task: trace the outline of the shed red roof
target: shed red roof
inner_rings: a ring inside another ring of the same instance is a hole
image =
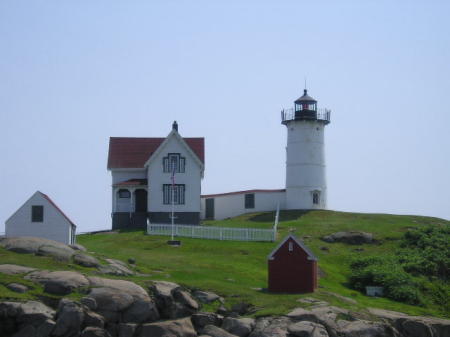
[[[115,168],[142,168],[149,158],[153,154],[166,138],[143,138],[121,137],[110,137],[108,160],[108,169]],[[204,138],[183,138],[190,148],[198,157],[204,164]]]
[[[64,212],[57,206],[49,196],[39,191],[38,191],[41,195],[55,207],[66,220],[74,226],[76,227],[76,226]]]

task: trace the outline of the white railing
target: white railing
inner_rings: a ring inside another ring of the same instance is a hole
[[[186,225],[174,225],[174,236],[196,238],[222,240],[249,241],[268,241],[273,242],[276,238],[276,229],[235,228],[206,226]],[[151,224],[149,223],[147,227],[147,234],[152,235],[159,235],[172,236],[172,225],[168,224]]]

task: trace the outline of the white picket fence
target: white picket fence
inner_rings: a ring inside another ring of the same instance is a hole
[[[173,225],[174,236],[179,237],[185,237],[207,239],[225,240],[246,241],[268,241],[273,242],[276,238],[276,229],[233,228],[225,227],[220,227],[188,225]],[[148,224],[147,229],[147,234],[152,235],[160,235],[171,236],[172,232],[172,225],[168,224]]]

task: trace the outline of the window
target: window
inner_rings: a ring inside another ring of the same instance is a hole
[[[255,196],[252,192],[252,194],[245,194],[245,208],[248,209],[255,208]]]
[[[43,206],[32,206],[32,210],[31,219],[32,222],[43,222],[44,210]]]
[[[124,189],[120,189],[122,190],[119,190],[118,194],[119,198],[130,198],[131,196],[131,195],[130,191]]]
[[[177,184],[173,185],[169,184],[164,184],[163,187],[163,204],[169,205],[173,202],[176,206],[177,205],[185,204],[185,185],[183,184]],[[172,198],[173,196],[173,200],[172,202]]]
[[[318,191],[314,191],[312,195],[313,199],[313,204],[316,205],[320,204],[320,192]]]
[[[290,240],[289,245],[289,251],[292,252],[293,250],[293,244]]]
[[[184,173],[185,171],[185,158],[183,157],[178,153],[170,153],[167,155],[168,156],[163,158],[163,172],[170,173],[174,171],[177,173]]]

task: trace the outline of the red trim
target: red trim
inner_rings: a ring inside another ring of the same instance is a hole
[[[49,196],[39,191],[38,191],[41,195],[55,207],[65,219],[69,221],[72,225],[76,226],[64,212],[53,202]]]
[[[201,195],[201,198],[208,198],[222,196],[235,195],[239,194],[258,193],[269,193],[284,192],[287,190],[283,189],[254,189],[252,190],[248,190],[232,192],[216,194]]]
[[[127,186],[131,185],[136,186],[136,185],[141,186],[147,186],[148,184],[148,183],[147,179],[129,179],[129,180],[121,182],[114,184],[114,186]]]

